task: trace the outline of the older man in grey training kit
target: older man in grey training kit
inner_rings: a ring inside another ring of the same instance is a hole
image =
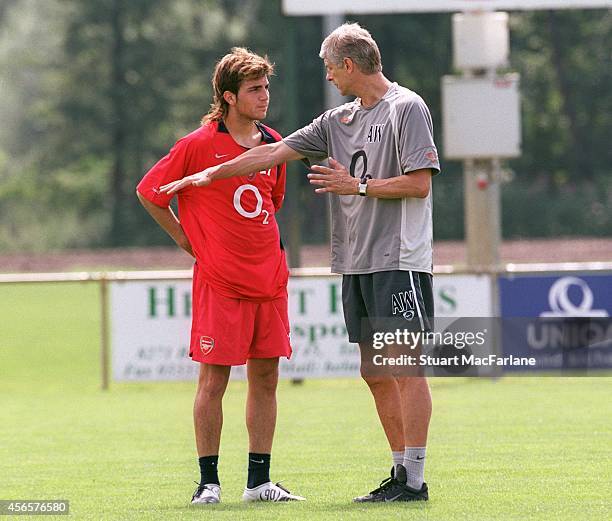
[[[425,377],[378,373],[372,369],[372,336],[386,319],[401,319],[406,329],[428,332],[433,315],[432,274],[432,222],[431,177],[440,171],[430,113],[422,97],[384,77],[378,46],[368,31],[354,23],[338,27],[323,42],[320,54],[325,63],[327,77],[343,95],[355,95],[356,100],[325,112],[308,125],[277,143],[256,147],[232,160],[162,187],[163,192],[172,193],[190,185],[205,186],[217,179],[257,172],[287,161],[306,158],[313,163],[329,159],[328,166],[313,166],[309,178],[317,193],[330,193],[332,209],[331,270],[343,275],[342,287],[344,314],[350,341],[359,343],[362,361],[362,376],[372,392],[379,417],[391,449],[393,461],[391,475],[369,494],[355,498],[357,502],[428,500],[428,488],[423,478],[428,428],[431,415],[431,395]]]

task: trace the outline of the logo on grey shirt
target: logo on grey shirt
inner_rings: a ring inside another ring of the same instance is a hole
[[[370,127],[367,138],[367,143],[377,143],[381,142],[382,138],[382,133],[386,124],[373,124],[375,125],[370,125]]]

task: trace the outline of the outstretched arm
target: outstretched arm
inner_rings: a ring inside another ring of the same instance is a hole
[[[281,141],[276,143],[258,146],[225,163],[215,166],[160,187],[159,191],[163,193],[172,194],[188,186],[206,186],[216,179],[221,179],[236,176],[241,176],[271,168],[279,164],[304,157]]]

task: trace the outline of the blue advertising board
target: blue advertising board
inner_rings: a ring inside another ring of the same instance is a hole
[[[530,369],[546,370],[612,369],[612,278],[612,274],[563,274],[555,276],[504,276],[499,279],[500,300],[502,320],[502,344],[504,356],[535,357],[538,363]]]

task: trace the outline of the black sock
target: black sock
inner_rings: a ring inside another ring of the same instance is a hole
[[[269,473],[270,467],[270,461],[271,455],[269,454],[249,453],[248,474],[247,488],[254,488],[262,484],[270,481]]]
[[[200,483],[201,485],[208,484],[220,484],[218,477],[217,464],[218,466],[218,455],[208,456],[200,457],[198,461],[199,461],[200,473],[201,474]]]

